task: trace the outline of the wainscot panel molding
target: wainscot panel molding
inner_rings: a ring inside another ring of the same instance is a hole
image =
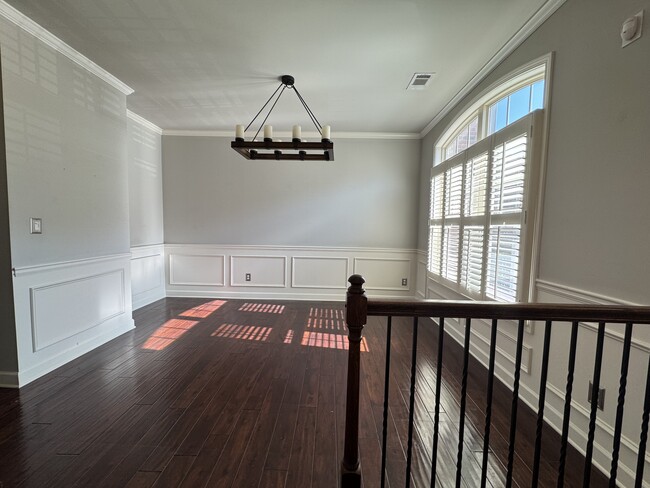
[[[15,269],[14,286],[19,370],[17,374],[17,386],[22,386],[133,328],[131,292],[130,253]]]
[[[344,301],[348,276],[354,272],[364,273],[368,284],[368,296],[413,297],[412,287],[401,287],[401,279],[406,277],[410,284],[416,275],[417,258],[415,250],[403,249],[291,246],[241,246],[165,244],[166,290],[167,296],[194,297],[224,297],[262,299],[325,300]],[[210,266],[210,261],[201,266],[203,257],[221,257],[224,266],[222,279],[206,283],[206,273],[210,276],[217,274],[205,269]],[[183,282],[178,279],[181,268],[178,259],[179,255],[200,258],[193,266],[182,266]],[[364,266],[354,266],[360,259]],[[250,274],[250,281],[246,281],[246,274]]]
[[[230,287],[237,287],[278,288],[287,288],[287,256],[244,255],[230,255]]]
[[[363,275],[367,283],[363,286],[367,290],[408,291],[411,289],[410,285],[413,274],[410,269],[413,265],[413,259],[392,258],[382,257],[358,257],[354,259],[354,273]],[[407,285],[402,285],[402,279],[407,279]]]
[[[131,281],[133,309],[135,310],[166,297],[165,287],[164,244],[154,245],[140,246],[131,248]]]
[[[174,253],[169,255],[169,285],[176,285],[205,286],[216,286],[220,287],[225,285],[225,255],[215,254],[194,254]]]
[[[347,288],[347,279],[340,279],[349,275],[349,261],[347,257],[306,256],[292,257],[292,265],[291,286],[294,288],[320,288],[344,290]]]
[[[428,255],[426,251],[418,250],[417,253],[417,262],[416,285],[416,297],[418,298],[425,299],[426,297],[427,265],[427,259]]]
[[[644,326],[637,326],[633,333],[623,427],[621,441],[618,479],[620,486],[634,486],[639,431],[645,386],[645,370],[650,352],[650,329]],[[594,464],[607,473],[610,469],[620,371],[624,329],[623,325],[609,324],[606,328],[602,365],[608,365],[602,369],[601,387],[606,390],[604,411],[598,411],[594,446]],[[581,323],[578,334],[578,359],[575,372],[571,419],[570,441],[584,455],[589,423],[589,403],[587,399],[587,385],[593,374],[593,358],[595,354],[597,333],[597,324]],[[608,305],[640,305],[617,298],[603,295],[557,283],[538,279],[536,283],[537,301],[543,303],[562,303]],[[561,431],[566,379],[567,358],[565,353],[555,357],[549,368],[546,420],[557,432]],[[552,336],[552,348],[563,342],[568,344],[569,331],[558,326]],[[646,470],[650,469],[650,453],[646,452]],[[581,363],[580,357],[588,358],[586,367]],[[540,333],[540,348],[542,338]]]

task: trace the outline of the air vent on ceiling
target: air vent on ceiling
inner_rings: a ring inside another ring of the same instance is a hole
[[[426,88],[435,73],[415,73],[411,79],[407,87],[407,90],[422,90]]]

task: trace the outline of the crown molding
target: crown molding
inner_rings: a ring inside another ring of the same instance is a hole
[[[133,121],[160,135],[163,135],[163,130],[159,127],[146,119],[135,113],[127,109],[127,117]]]
[[[0,0],[0,15],[17,26],[35,37],[50,47],[68,58],[72,61],[98,77],[121,92],[125,95],[130,95],[134,90],[114,76],[109,73],[85,56],[74,49],[57,37],[16,9],[8,4],[4,0]]]
[[[395,133],[373,132],[337,132],[332,134],[332,139],[373,139],[396,140],[416,140],[421,138],[420,133]],[[213,130],[173,130],[163,129],[162,134],[166,136],[182,136],[205,137],[220,137],[233,139],[234,135],[234,131]],[[290,140],[293,135],[289,132],[274,132],[274,137],[278,139],[285,139]],[[314,132],[306,133],[302,133],[304,139],[314,141],[320,139],[320,135]]]
[[[420,133],[418,137],[423,138],[467,95],[494,69],[518,47],[538,28],[558,9],[567,1],[565,0],[549,0],[541,7],[532,16],[501,48],[472,78],[438,113]]]

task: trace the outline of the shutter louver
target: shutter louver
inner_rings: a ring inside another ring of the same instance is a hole
[[[432,178],[432,185],[430,205],[430,219],[441,219],[443,215],[444,179],[444,174],[440,174]]]
[[[481,293],[481,289],[483,280],[483,258],[484,236],[484,226],[469,226],[464,228],[463,233],[463,246],[461,266],[461,277],[460,284],[466,289],[474,293]]]
[[[465,176],[465,193],[464,216],[480,216],[485,214],[487,185],[488,167],[488,154],[486,152],[470,160],[466,163]]]
[[[450,218],[460,217],[461,213],[463,178],[462,164],[459,164],[447,170],[445,184],[446,188],[445,201],[445,217]]]
[[[498,301],[507,302],[514,302],[517,298],[518,275],[521,229],[519,225],[495,225],[490,227],[489,234],[486,286],[486,295]]]
[[[493,152],[491,206],[491,214],[502,214],[520,212],[523,207],[527,146],[527,135],[523,134],[498,145]]]
[[[445,278],[451,281],[456,282],[458,278],[458,265],[459,249],[460,229],[460,225],[445,225],[443,229],[442,256],[442,269],[441,275]]]
[[[439,275],[441,274],[442,237],[442,225],[432,225],[430,228],[430,244],[429,267],[430,271]]]

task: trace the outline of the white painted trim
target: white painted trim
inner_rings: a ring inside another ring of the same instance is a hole
[[[158,133],[156,134],[162,135],[164,130],[141,116],[127,109],[127,117],[133,121],[139,124],[153,132]]]
[[[325,256],[291,256],[291,288],[304,288],[327,289],[345,290],[347,288],[344,284],[340,286],[328,286],[306,285],[296,285],[295,274],[295,262],[298,260],[328,260],[345,261],[345,278],[349,278],[349,260],[347,257]]]
[[[225,268],[226,260],[226,255],[216,254],[191,254],[173,253],[169,253],[169,284],[172,285],[199,286],[225,286],[226,280],[226,272]],[[173,271],[173,259],[175,256],[196,257],[200,257],[221,258],[222,264],[222,278],[221,282],[187,282],[175,281]]]
[[[165,284],[165,263],[164,244],[159,244],[136,246],[131,248],[131,256],[132,308],[135,310],[166,297]],[[136,281],[133,272],[133,263],[144,259],[153,259],[160,266],[159,271],[159,284],[147,289],[142,290],[136,293],[133,286]]]
[[[19,376],[17,372],[0,371],[0,388],[19,388]]]
[[[246,255],[230,254],[230,287],[263,288],[287,288],[287,272],[288,256],[276,255]],[[283,269],[283,280],[282,284],[260,284],[256,283],[246,284],[246,282],[242,283],[235,283],[233,273],[233,263],[236,258],[246,258],[269,259],[282,259],[284,264]]]
[[[583,418],[586,424],[590,417],[590,411],[572,397],[571,405],[572,411],[572,415],[575,413],[579,413]],[[614,428],[597,416],[596,419],[596,425],[612,438],[614,437]],[[622,433],[620,442],[633,452],[637,452],[638,442],[631,439]],[[551,383],[547,383],[547,390],[557,397],[563,404],[565,401],[565,393]],[[645,456],[646,462],[650,462],[650,451],[647,451]],[[586,436],[583,432],[576,430],[576,433],[580,433],[586,441]],[[606,453],[610,455],[612,453]]]
[[[131,247],[131,260],[136,259],[149,257],[162,256],[164,255],[164,244],[160,244],[146,245]]]
[[[227,250],[250,251],[256,252],[263,251],[274,251],[285,252],[289,251],[310,252],[326,252],[349,253],[378,253],[401,254],[407,254],[411,255],[418,251],[414,249],[394,248],[374,248],[352,247],[337,247],[315,246],[292,246],[270,245],[234,245],[212,244],[171,244],[167,243],[165,246],[167,250],[174,248],[185,248],[189,249],[194,248],[208,248],[218,250]]]
[[[603,295],[588,291],[548,281],[540,279],[536,279],[536,286],[541,290],[554,295],[571,300],[578,303],[600,305],[613,305],[636,306],[643,306],[643,304],[627,301],[609,296]]]
[[[32,336],[32,344],[33,352],[39,351],[57,343],[70,339],[70,338],[94,328],[125,313],[125,307],[126,289],[124,269],[119,269],[75,278],[68,280],[59,281],[35,287],[29,288]],[[72,334],[47,343],[40,344],[38,338],[38,324],[36,320],[37,300],[37,293],[40,291],[90,280],[100,277],[118,273],[120,277],[121,289],[119,310],[113,314],[105,317],[95,323],[87,325],[84,329],[77,330]]]
[[[67,268],[73,266],[77,266],[124,259],[131,259],[131,253],[122,253],[120,254],[116,254],[66,261],[44,264],[20,267],[14,268],[14,275],[16,276],[54,270]]]
[[[0,15],[16,25],[77,64],[126,95],[132,94],[134,90],[85,56],[74,49],[28,17],[2,0],[0,0]]]
[[[117,337],[135,328],[134,321],[130,319],[119,327],[99,336],[93,338],[70,349],[48,359],[24,371],[18,372],[19,382],[19,386],[22,387],[46,374],[91,351]]]
[[[296,293],[280,292],[276,293],[245,290],[239,291],[226,291],[216,290],[212,291],[204,290],[177,290],[169,290],[166,297],[183,297],[206,298],[226,298],[256,300],[284,300],[307,301],[326,301],[345,302],[345,293],[340,293],[327,294],[325,293]],[[368,292],[366,293],[370,298],[385,299],[404,299],[404,296],[398,295],[374,295]]]
[[[358,275],[357,268],[357,261],[390,261],[407,262],[412,269],[413,263],[412,259],[392,258],[366,257],[355,257],[353,260],[353,273]],[[410,284],[406,286],[394,287],[376,287],[372,286],[364,287],[365,290],[392,291],[411,291],[411,286]],[[414,277],[411,276],[412,272],[409,272],[409,279],[412,283]]]
[[[494,69],[514,51],[518,47],[539,27],[560,7],[564,4],[566,0],[548,0],[504,45],[474,76],[438,113],[420,133],[420,138],[424,137],[466,96]]]
[[[397,140],[417,140],[421,138],[421,134],[417,133],[393,133],[371,132],[338,132],[332,134],[332,139],[374,139]],[[234,131],[214,130],[193,130],[171,129],[164,129],[161,135],[168,136],[209,137],[217,137],[234,139]],[[303,132],[303,139],[310,141],[318,141],[321,135],[314,132]],[[274,132],[274,137],[278,139],[285,139],[290,140],[292,135],[290,132]]]

